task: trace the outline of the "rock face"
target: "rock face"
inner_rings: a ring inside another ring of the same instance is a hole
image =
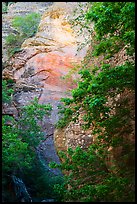
[[[34,97],[38,97],[39,103],[44,104],[50,103],[53,109],[50,116],[45,116],[43,123],[43,130],[45,134],[45,138],[50,135],[44,142],[39,145],[38,149],[38,153],[40,158],[42,162],[47,164],[51,161],[59,162],[54,146],[53,133],[54,129],[54,125],[59,119],[57,106],[60,104],[60,98],[70,96],[70,90],[75,87],[76,87],[76,83],[73,82],[78,76],[74,74],[69,80],[63,79],[73,68],[75,64],[79,64],[85,55],[87,48],[77,52],[78,47],[78,43],[82,41],[82,36],[78,37],[76,32],[71,28],[71,24],[69,22],[70,18],[69,17],[73,16],[73,12],[79,2],[55,2],[47,8],[43,6],[42,13],[43,13],[37,34],[33,37],[26,40],[22,45],[22,50],[14,55],[10,61],[10,65],[3,70],[3,79],[14,79],[16,82],[15,87],[16,91],[14,95],[14,101],[18,107],[28,104]],[[10,10],[11,8],[14,17],[14,9],[16,15],[16,8],[20,6],[20,1],[15,4],[11,5]],[[30,5],[25,2],[21,2],[23,14],[25,12],[25,8],[28,4],[28,11]],[[54,170],[48,169],[55,174],[59,174],[58,170]],[[31,2],[35,9],[31,10],[36,13],[36,5]]]
[[[76,51],[77,47],[76,43],[81,42],[82,38],[82,36],[78,37],[76,33],[69,22],[69,21],[73,19],[73,13],[76,8],[79,4],[76,2],[54,2],[52,6],[43,14],[39,27],[38,31],[35,37],[30,39],[28,39],[23,43],[22,48],[34,47],[35,45],[39,50],[39,47],[44,48],[48,48],[53,51],[54,50],[58,50],[62,52],[73,53],[73,55],[77,54],[81,54]],[[59,48],[64,48],[63,50]]]
[[[77,147],[75,146],[79,146],[83,149],[87,149],[93,142],[95,138],[93,138],[92,132],[93,128],[92,126],[87,130],[83,130],[82,126],[84,123],[82,119],[83,115],[84,117],[84,113],[82,110],[81,113],[79,117],[77,122],[76,123],[72,122],[66,127],[62,129],[56,129],[54,133],[54,138],[56,146],[57,151],[63,150],[67,150],[70,147],[74,149]]]
[[[9,6],[9,7],[7,16],[3,16],[3,38],[12,31],[11,22],[14,16],[27,14],[31,12],[38,12],[43,14],[41,20],[38,30],[37,34],[33,37],[26,40],[22,45],[22,51],[17,53],[11,58],[10,62],[7,67],[3,71],[3,79],[12,79],[16,82],[15,86],[16,92],[14,95],[16,103],[20,106],[25,105],[32,99],[36,96],[39,100],[40,103],[50,103],[57,114],[57,109],[56,105],[61,97],[70,96],[69,91],[77,85],[72,81],[78,77],[73,73],[73,77],[68,80],[63,80],[62,78],[67,75],[74,65],[80,63],[81,59],[85,56],[87,48],[85,48],[78,52],[78,44],[84,38],[81,36],[77,36],[77,34],[71,26],[69,22],[72,18],[74,9],[78,6],[78,2],[47,2],[47,4],[36,2],[30,4],[30,2],[18,2]],[[9,24],[8,27],[8,34],[5,29],[6,18]],[[53,114],[51,115],[55,117],[50,117],[55,121],[52,123],[55,123],[58,117]],[[3,42],[3,49],[4,47],[4,40]]]
[[[16,32],[14,28],[12,26],[12,21],[14,17],[19,16],[24,16],[32,12],[34,12],[38,13],[42,15],[49,6],[52,5],[53,2],[19,2],[15,3],[8,5],[8,12],[3,14],[2,15],[2,61],[4,62],[8,60],[8,57],[6,51],[5,38],[11,33],[12,33]]]
[[[3,75],[5,78],[8,76],[16,81],[16,86],[22,87],[26,86],[31,87],[43,88],[43,92],[39,100],[41,103],[46,102],[45,100],[53,98],[57,100],[64,96],[64,92],[73,88],[77,85],[72,82],[77,76],[73,75],[72,80],[70,77],[69,82],[61,78],[68,74],[70,70],[74,67],[74,63],[76,64],[80,63],[81,59],[85,56],[87,47],[78,52],[78,44],[81,40],[82,36],[78,37],[72,28],[69,22],[68,16],[73,15],[74,10],[77,5],[77,2],[72,3],[70,2],[54,2],[52,6],[49,7],[43,15],[41,20],[37,34],[33,37],[26,40],[22,45],[22,51],[15,54],[11,61],[12,70],[8,73],[6,69],[3,71]],[[49,91],[55,92],[48,95]]]

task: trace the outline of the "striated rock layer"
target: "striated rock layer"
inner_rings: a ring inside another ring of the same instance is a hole
[[[78,43],[82,41],[82,36],[77,36],[76,32],[72,28],[69,22],[70,19],[67,17],[73,16],[73,12],[77,5],[77,2],[54,2],[53,5],[48,8],[43,15],[39,26],[37,34],[33,37],[26,40],[22,45],[22,50],[14,55],[11,60],[11,65],[12,69],[8,67],[3,70],[3,78],[13,78],[16,82],[16,87],[22,87],[26,86],[30,87],[34,86],[36,88],[42,88],[43,92],[39,99],[42,103],[46,103],[47,95],[45,99],[45,92],[53,91],[56,92],[54,99],[59,99],[63,96],[65,91],[69,90],[77,86],[72,81],[79,76],[73,75],[68,81],[62,79],[76,64],[80,63],[81,59],[85,56],[87,48],[86,47],[78,52]],[[50,99],[53,94],[50,94]]]

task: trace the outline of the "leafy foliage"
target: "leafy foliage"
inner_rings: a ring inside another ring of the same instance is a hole
[[[130,126],[131,115],[131,111],[128,105],[128,98],[122,101],[116,100],[117,96],[122,94],[126,89],[134,94],[135,82],[134,44],[135,40],[135,2],[93,2],[87,13],[86,12],[83,18],[86,19],[85,26],[90,25],[94,21],[94,30],[91,30],[91,45],[93,48],[93,52],[88,55],[89,61],[96,57],[103,55],[105,59],[111,60],[114,55],[123,49],[126,50],[127,58],[122,64],[117,66],[105,61],[102,61],[100,66],[84,64],[79,73],[81,75],[81,79],[78,83],[78,87],[72,91],[72,99],[66,98],[62,99],[63,105],[60,112],[62,116],[61,120],[58,122],[57,127],[62,128],[69,124],[70,121],[77,121],[80,114],[84,109],[85,114],[83,117],[84,124],[83,128],[89,128],[92,124],[94,128],[92,134],[98,135],[96,143],[91,145],[87,151],[82,150],[78,147],[74,150],[68,150],[67,154],[63,153],[60,156],[64,162],[60,167],[69,173],[66,177],[66,186],[59,185],[55,187],[58,192],[61,193],[63,201],[84,201],[88,202],[101,201],[115,201],[119,202],[130,201],[134,201],[134,191],[132,187],[134,186],[134,166],[133,162],[130,169],[127,164],[133,155],[134,159],[134,149],[133,144],[127,143],[124,138],[125,133],[126,134],[130,135],[132,130]],[[109,171],[105,167],[105,159],[109,156],[108,147],[119,147],[122,146],[123,150],[118,162],[118,169],[114,164]],[[105,168],[102,171],[102,161]]]
[[[9,57],[13,56],[16,52],[21,51],[21,47],[20,49],[22,42],[23,44],[24,39],[21,35],[17,34],[16,35],[14,34],[9,34],[6,38],[6,44],[8,47],[7,52]]]
[[[2,80],[2,101],[3,103],[7,103],[10,102],[11,96],[12,93],[13,95],[13,91],[14,92],[12,88],[8,88],[8,85],[6,80]]]
[[[46,105],[38,104],[38,99],[36,98],[33,99],[35,100],[31,102],[30,105],[28,105],[24,107],[23,106],[21,111],[18,123],[18,134],[21,135],[23,140],[27,141],[28,145],[31,147],[37,147],[38,144],[44,137],[43,133],[41,129],[40,123],[42,122],[44,115],[49,114],[50,114],[51,109],[52,109],[50,104]]]
[[[54,168],[59,167],[66,173],[65,182],[51,181],[49,185],[47,172],[43,173],[40,169],[41,176],[36,170],[34,162],[32,168],[28,170],[27,168],[35,157],[34,151],[43,136],[39,125],[43,118],[44,114],[48,114],[51,109],[49,105],[44,106],[39,104],[36,98],[28,107],[23,107],[20,113],[20,117],[17,123],[13,119],[3,117],[3,161],[5,174],[11,173],[19,168],[26,169],[27,174],[36,177],[36,181],[31,180],[29,185],[35,187],[34,192],[43,197],[52,191],[54,185],[55,194],[59,194],[60,201],[111,202],[134,202],[134,176],[133,163],[129,169],[127,162],[134,157],[134,148],[125,142],[123,135],[131,133],[130,122],[130,110],[127,100],[115,102],[117,95],[122,93],[126,90],[134,92],[135,83],[134,70],[135,15],[134,2],[93,2],[87,13],[83,14],[83,17],[86,21],[84,26],[89,29],[93,20],[94,22],[94,30],[96,35],[91,35],[92,41],[93,53],[88,56],[90,60],[103,54],[106,59],[110,59],[123,48],[127,51],[127,59],[122,65],[114,66],[103,61],[100,66],[95,66],[87,67],[84,63],[80,72],[81,78],[76,89],[72,90],[72,98],[61,99],[65,106],[60,107],[62,115],[62,117],[58,124],[60,128],[65,126],[71,121],[77,121],[82,109],[86,112],[83,118],[85,123],[84,128],[89,128],[91,124],[94,126],[93,134],[97,134],[96,143],[91,145],[87,150],[82,150],[79,146],[74,150],[69,148],[67,153],[59,152],[62,162],[60,165],[52,163],[50,167]],[[17,18],[13,24],[19,33],[19,35],[11,36],[6,39],[11,47],[14,41],[15,44],[17,36],[21,36],[21,38],[31,37],[35,32],[35,28],[28,31],[26,23],[22,24],[21,19]],[[105,159],[109,156],[108,147],[119,147],[122,145],[123,149],[122,154],[119,159],[118,168],[114,165],[108,170]],[[8,91],[6,84],[2,84],[5,86],[3,93],[3,101],[7,102],[11,91]],[[9,119],[13,126],[6,126]],[[109,105],[109,99],[113,101]],[[93,34],[93,30],[89,31]]]
[[[25,170],[23,177],[24,179],[25,184],[30,188],[30,193],[34,198],[38,198],[41,200],[47,197],[48,198],[52,198],[56,199],[58,198],[58,194],[55,192],[54,192],[53,188],[55,184],[62,184],[63,182],[63,178],[60,176],[56,176],[51,172],[47,171],[49,170],[44,168],[43,167],[39,160],[35,160],[31,166],[31,168]]]
[[[99,45],[95,47],[94,52],[95,55],[100,55],[102,51],[103,54],[107,53],[111,53],[114,54],[114,53],[119,51],[120,49],[126,45],[128,45],[126,49],[131,51],[127,53],[132,55],[134,51],[135,33],[135,3],[133,2],[128,2],[130,3],[124,2],[115,2],[113,5],[109,2],[99,2],[97,3],[93,3],[91,9],[88,10],[90,11],[86,14],[86,18],[90,21],[92,21],[96,24],[94,24],[94,29],[96,33],[96,40],[100,40]]]
[[[19,171],[21,173],[22,171],[31,172],[33,167],[32,167],[36,160],[36,148],[41,140],[43,139],[43,134],[40,126],[42,121],[45,114],[50,114],[51,109],[52,109],[50,105],[44,105],[38,104],[38,100],[36,97],[29,105],[22,107],[22,110],[20,111],[20,115],[17,121],[12,117],[10,116],[4,115],[2,118],[2,165],[3,169],[2,170],[3,175],[2,179],[4,192],[3,190],[3,197],[7,196],[5,195],[11,196],[8,191],[7,188],[9,184],[9,182],[11,182],[9,178],[12,174],[16,175]],[[3,81],[3,102],[5,103],[10,102],[11,98],[10,97],[10,93],[13,92],[13,89],[8,89],[6,81]],[[43,182],[43,185],[47,186],[46,185],[47,180],[46,182]],[[41,174],[39,177],[42,176]],[[34,167],[37,168],[39,167]]]
[[[85,119],[89,125],[94,120],[99,123],[101,114],[102,116],[101,120],[108,118],[110,110],[114,108],[105,105],[108,103],[108,98],[114,98],[117,94],[121,93],[126,89],[134,91],[135,83],[134,61],[127,60],[123,65],[113,67],[109,64],[103,63],[101,67],[95,67],[87,69],[83,67],[79,73],[81,74],[81,79],[78,84],[78,88],[73,90],[72,93],[73,99],[62,99],[62,101],[66,107],[59,107],[63,110],[60,112],[64,114],[64,119],[61,119],[58,124],[58,127],[63,127],[63,120],[64,122],[64,126],[71,120],[76,117],[71,117],[73,112],[73,116],[77,115],[78,117],[80,108],[84,109],[87,113],[87,118],[85,115]],[[111,35],[115,36],[114,31],[119,29],[119,24],[123,24],[123,20],[121,20],[121,23],[115,25],[115,19],[113,23],[113,19],[109,20],[111,24],[106,23],[103,27],[100,21],[107,22],[108,15],[106,15],[106,10],[111,8],[114,18],[118,11],[118,14],[123,16],[123,18],[127,16],[127,12],[124,7],[132,8],[131,16],[133,17],[134,11],[134,2],[129,3],[125,3],[121,2],[119,5],[117,2],[114,4],[106,2],[97,3],[93,3],[91,8],[86,15],[88,20],[94,20],[95,22],[94,28],[95,28],[97,37],[94,37],[100,39],[98,45],[95,45],[95,49],[101,44],[103,39],[104,39],[104,35],[109,34],[105,41],[110,41]],[[129,26],[126,27],[130,28],[127,30],[134,30],[134,17]],[[121,34],[117,40],[117,44],[124,40],[121,36],[123,34]],[[132,46],[132,44],[129,45],[129,40],[128,42],[124,42],[123,46],[128,45],[129,50]],[[111,29],[105,29],[104,27],[106,24]],[[103,10],[103,12],[99,16],[98,12]],[[114,24],[116,28],[111,30],[113,24]],[[126,30],[122,26],[122,33]],[[132,50],[132,57],[134,54],[134,50]],[[105,46],[106,51],[108,48],[108,46]],[[100,33],[101,28],[104,30]],[[98,22],[100,26],[98,29]],[[114,53],[113,49],[110,50]],[[105,54],[103,50],[101,51]],[[134,41],[134,37],[132,40]],[[98,55],[102,53],[100,52]]]
[[[27,167],[30,165],[30,161],[33,159],[30,157],[30,153],[28,147],[28,143],[24,141],[24,143],[22,140],[15,131],[15,123],[16,124],[14,119],[12,117],[8,116],[3,116],[2,121],[3,122],[2,127],[2,135],[3,133],[2,140],[2,149],[3,149],[2,153],[2,157],[3,171],[6,172],[11,172],[16,170],[22,166],[23,167]],[[10,122],[9,121],[13,124],[14,124],[13,126],[8,126],[7,127],[6,122]]]
[[[28,38],[34,36],[36,34],[37,30],[40,20],[40,14],[36,13],[33,13],[29,14],[23,17],[22,16],[18,16],[14,18],[12,22],[12,26],[25,38]]]
[[[9,57],[10,57],[17,52],[21,50],[21,46],[25,39],[30,38],[28,37],[33,37],[37,31],[40,20],[40,14],[36,13],[32,13],[25,16],[18,16],[13,19],[12,24],[13,28],[17,29],[16,30],[14,34],[13,33],[9,34],[6,38],[6,45],[8,46],[8,50],[7,50]]]
[[[35,149],[38,145],[40,141],[44,138],[43,134],[39,124],[38,126],[38,120],[42,120],[44,115],[49,113],[50,109],[51,111],[51,106],[49,105],[44,105],[38,104],[38,100],[35,98],[30,105],[23,107],[19,117],[18,121],[16,121],[11,117],[3,117],[3,160],[5,168],[9,169],[9,167],[11,171],[15,168],[17,168],[23,166],[23,164],[27,165],[26,164],[30,165],[30,162],[34,156],[35,152]],[[9,122],[13,125],[11,126],[7,126],[5,122]]]
[[[59,167],[63,170],[69,172],[65,178],[65,183],[60,184],[62,185],[56,184],[54,187],[55,192],[58,192],[61,198],[61,201],[94,202],[109,202],[129,201],[133,200],[134,195],[133,191],[130,195],[126,192],[131,191],[130,186],[130,179],[115,175],[115,174],[108,171],[105,165],[105,163],[96,152],[98,149],[97,145],[92,145],[85,151],[78,147],[74,150],[69,148],[66,155],[63,151],[59,152],[60,157],[64,159],[61,165],[58,165],[54,163],[51,163],[51,167],[54,168]]]

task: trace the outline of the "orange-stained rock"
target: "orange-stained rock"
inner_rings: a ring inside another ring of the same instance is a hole
[[[28,85],[28,87],[43,87],[43,92],[39,98],[39,103],[45,103],[49,99],[58,100],[66,95],[64,93],[76,87],[77,83],[74,83],[74,79],[76,79],[80,76],[77,74],[71,74],[68,80],[63,78],[75,67],[73,66],[80,64],[86,53],[88,47],[82,48],[84,49],[78,51],[78,43],[85,39],[83,37],[78,35],[71,26],[69,21],[73,16],[73,12],[77,5],[77,2],[74,2],[73,7],[71,2],[54,2],[53,5],[48,8],[43,15],[39,26],[38,31],[34,37],[25,40],[25,41],[22,45],[22,51],[16,53],[12,59],[12,67],[13,77],[16,81],[20,88],[23,87]]]

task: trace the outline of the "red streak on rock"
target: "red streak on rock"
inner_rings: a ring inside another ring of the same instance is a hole
[[[33,58],[33,64],[37,73],[44,74],[48,75],[48,78],[45,80],[44,85],[45,86],[46,84],[55,86],[59,86],[62,89],[68,89],[76,87],[72,85],[72,80],[70,77],[69,80],[63,80],[61,77],[65,76],[73,67],[72,62],[77,61],[79,60],[73,57],[75,56],[67,55],[63,56],[61,52],[53,52],[51,53],[45,53],[39,54]]]

